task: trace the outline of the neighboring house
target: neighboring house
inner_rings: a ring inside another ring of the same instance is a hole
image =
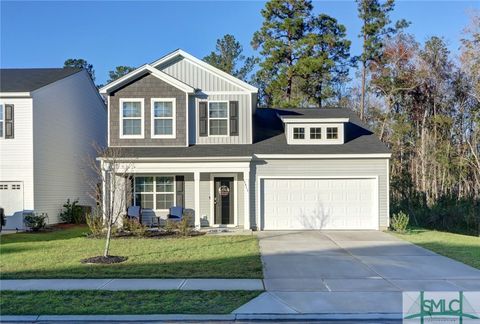
[[[145,65],[100,89],[108,98],[109,123],[108,142],[110,147],[121,147],[125,162],[131,165],[132,176],[123,180],[134,189],[131,204],[143,207],[143,221],[149,223],[156,216],[166,217],[169,207],[176,205],[194,210],[196,226],[229,226],[249,229],[270,230],[313,229],[385,229],[389,224],[389,150],[358,119],[355,114],[346,109],[294,109],[284,110],[256,108],[257,92],[256,88],[217,69],[181,50],[177,50],[150,64]]]
[[[92,145],[95,141],[99,146],[106,146],[107,113],[104,102],[86,71],[78,69],[62,68],[50,69],[0,69],[0,207],[4,207],[7,217],[7,228],[22,227],[22,212],[29,211],[48,214],[49,223],[59,223],[58,215],[67,199],[78,199],[81,205],[94,205],[87,192],[89,187],[86,177],[89,173],[86,164],[88,156],[95,157],[96,153]]]

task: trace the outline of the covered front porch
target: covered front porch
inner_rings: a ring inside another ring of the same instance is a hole
[[[140,206],[142,210],[141,221],[144,225],[152,226],[163,225],[168,217],[170,207],[180,206],[192,214],[195,228],[208,227],[228,227],[246,229],[250,229],[250,203],[249,199],[250,185],[250,158],[237,158],[229,161],[201,160],[166,161],[162,160],[152,161],[130,161],[125,164],[129,171],[129,178],[125,180],[125,192],[119,194],[127,195],[125,210],[130,206]]]

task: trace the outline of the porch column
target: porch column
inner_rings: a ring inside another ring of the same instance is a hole
[[[200,228],[201,224],[200,217],[200,172],[198,171],[194,171],[194,192],[195,202],[194,200],[195,206],[194,214],[195,216],[195,226],[196,228]]]
[[[244,185],[244,228],[248,230],[249,228],[250,230],[250,183],[249,174],[250,174],[249,170],[247,170],[243,172]]]

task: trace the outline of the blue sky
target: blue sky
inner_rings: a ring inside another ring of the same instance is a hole
[[[181,48],[200,58],[214,49],[216,39],[227,33],[231,33],[243,44],[246,54],[254,54],[250,41],[254,32],[261,26],[262,20],[260,12],[265,2],[253,1],[181,1],[173,2],[159,1],[139,2],[115,1],[87,2],[59,1],[43,2],[38,1],[26,2],[0,0],[0,67],[60,67],[66,58],[84,58],[94,65],[97,79],[95,83],[105,83],[109,71],[118,65],[138,66],[152,61],[177,48]],[[392,15],[393,19],[405,18],[413,24],[407,29],[421,42],[433,35],[443,36],[454,54],[458,49],[462,30],[468,23],[468,12],[472,9],[480,9],[480,1],[397,1],[396,8]],[[315,13],[324,12],[336,18],[347,27],[349,37],[352,41],[352,55],[358,54],[362,45],[359,39],[360,25],[354,1],[313,1]]]

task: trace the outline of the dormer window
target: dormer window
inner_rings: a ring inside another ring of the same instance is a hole
[[[310,139],[321,139],[321,133],[322,129],[319,127],[311,127],[310,130]]]
[[[305,128],[301,127],[297,127],[293,128],[293,138],[296,139],[304,139],[305,137]]]
[[[327,139],[338,139],[338,127],[327,127],[326,131]]]

